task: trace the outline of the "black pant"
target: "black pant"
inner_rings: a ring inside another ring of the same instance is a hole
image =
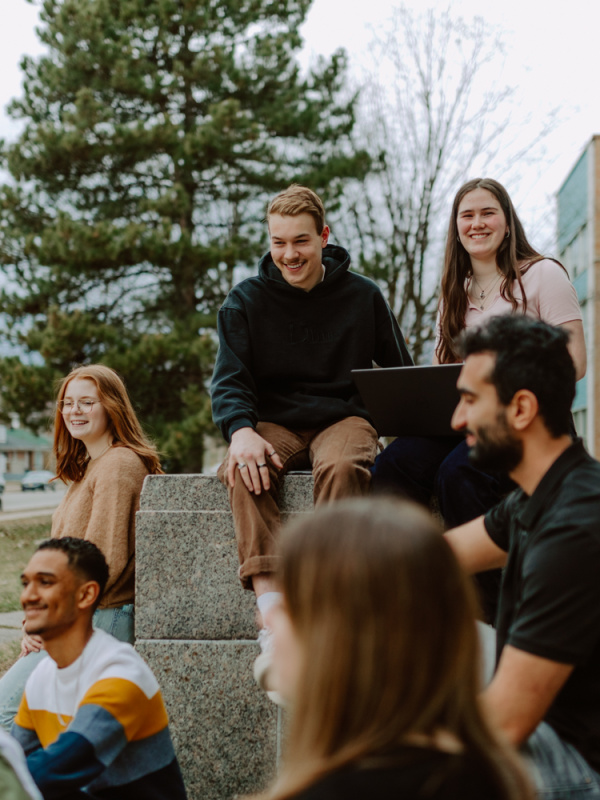
[[[433,495],[437,497],[441,514],[447,527],[453,528],[484,514],[500,501],[515,485],[510,479],[485,473],[471,465],[468,459],[469,448],[464,440],[453,437],[398,437],[377,458],[372,470],[372,492],[405,496],[429,507]],[[495,620],[501,571],[494,570],[477,575],[477,581],[484,619],[492,624]]]

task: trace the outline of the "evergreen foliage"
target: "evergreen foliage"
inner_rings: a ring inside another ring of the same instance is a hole
[[[39,34],[48,49],[44,58],[23,60],[24,96],[11,104],[10,114],[25,123],[17,142],[2,145],[2,161],[13,180],[0,188],[0,269],[4,274],[0,303],[5,338],[32,357],[0,359],[0,399],[4,412],[17,411],[24,422],[38,428],[47,418],[55,381],[79,363],[102,362],[118,370],[125,379],[142,422],[158,442],[171,472],[201,469],[204,434],[211,429],[209,400],[206,390],[214,359],[216,311],[231,286],[235,266],[253,266],[266,245],[263,220],[266,199],[294,180],[310,185],[332,202],[347,177],[360,177],[366,169],[366,155],[354,152],[348,142],[354,121],[354,96],[342,99],[346,64],[342,51],[319,63],[303,77],[294,56],[302,44],[298,32],[311,0],[44,0]]]

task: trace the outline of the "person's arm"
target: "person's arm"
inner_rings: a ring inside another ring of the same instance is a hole
[[[218,320],[219,348],[211,384],[211,399],[213,419],[220,428],[225,439],[229,441],[227,477],[229,485],[233,486],[239,474],[248,491],[258,494],[270,488],[270,478],[267,466],[269,462],[280,470],[283,465],[273,446],[258,434],[255,429],[258,420],[257,407],[257,390],[251,371],[251,338],[246,317],[237,309],[224,307],[220,310]]]
[[[228,463],[227,476],[229,484],[233,487],[237,472],[249,491],[259,495],[263,489],[267,491],[271,485],[267,463],[271,462],[277,469],[283,468],[283,463],[271,444],[250,427],[246,427],[237,430],[233,433],[228,453]]]
[[[104,771],[105,765],[96,757],[93,746],[85,737],[67,730],[59,736],[57,740],[46,748],[37,749],[27,756],[27,765],[35,783],[42,793],[45,800],[58,800],[87,785]]]
[[[93,486],[92,507],[83,538],[97,545],[105,555],[109,568],[109,577],[105,592],[109,593],[122,575],[133,556],[135,516],[139,506],[142,487],[147,470],[137,455],[127,448],[117,447],[107,456],[108,460],[98,465],[101,470],[95,476]]]
[[[597,645],[600,620],[600,584],[598,580],[598,565],[600,561],[600,544],[597,540],[597,523],[600,503],[594,486],[578,503],[564,504],[558,503],[547,517],[543,533],[531,529],[531,538],[515,540],[514,562],[519,564],[518,571],[509,576],[512,581],[518,579],[518,601],[513,611],[495,676],[482,696],[493,720],[516,746],[522,743],[544,718],[574,669],[579,665],[589,664]],[[494,511],[489,516],[494,526]]]
[[[493,542],[487,531],[484,522],[485,517],[481,516],[469,522],[446,532],[445,536],[460,564],[469,575],[505,566],[507,553]]]
[[[574,363],[575,367],[577,381],[585,376],[587,367],[587,358],[584,333],[583,324],[582,320],[573,320],[558,326],[569,332],[570,336],[568,346],[569,351]]]
[[[505,645],[494,677],[482,696],[483,704],[489,715],[491,722],[501,730],[513,745],[519,746],[529,737],[543,719],[550,706],[573,670],[573,665],[561,663],[528,653],[513,646]]]
[[[26,698],[24,694],[21,700],[17,714],[10,729],[11,736],[18,742],[26,756],[42,748],[41,743],[32,723],[27,706]]]
[[[582,314],[576,291],[565,269],[553,259],[545,259],[533,264],[523,277],[527,297],[537,309],[541,319],[549,324],[564,328],[570,335],[569,350],[575,364],[577,381],[586,374],[587,362]]]
[[[219,345],[211,383],[211,405],[213,420],[220,429],[225,440],[230,443],[233,435],[237,430],[248,427],[254,430],[258,421],[257,404],[257,389],[252,372],[252,352],[250,332],[247,319],[240,309],[224,306],[219,311],[217,322]]]
[[[34,780],[46,800],[62,798],[93,781],[105,771],[123,751],[127,744],[140,736],[140,731],[144,731],[145,736],[161,734],[168,726],[167,714],[159,690],[151,698],[133,681],[113,677],[98,681],[86,693],[69,727],[51,744],[44,749],[38,749],[27,756],[27,764]],[[157,758],[156,769],[171,761],[174,754],[167,751],[163,750]]]
[[[414,362],[406,344],[403,334],[393,313],[382,294],[380,292],[375,298],[376,334],[375,351],[373,359],[377,365],[383,367],[412,366]]]

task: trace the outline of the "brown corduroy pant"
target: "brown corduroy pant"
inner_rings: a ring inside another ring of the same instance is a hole
[[[234,520],[240,564],[239,575],[244,588],[252,590],[252,576],[262,573],[274,573],[278,566],[277,543],[281,523],[278,502],[281,478],[289,470],[312,469],[314,480],[314,499],[315,505],[344,498],[366,494],[370,485],[370,469],[378,452],[378,439],[376,431],[364,418],[352,416],[324,428],[305,430],[291,430],[273,423],[259,422],[256,432],[271,444],[283,462],[283,469],[277,470],[267,459],[270,478],[270,489],[258,495],[249,492],[242,480],[238,478],[233,487],[228,485],[227,476],[228,453],[218,472],[218,477],[227,486]]]

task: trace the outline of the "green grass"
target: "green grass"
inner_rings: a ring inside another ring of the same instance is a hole
[[[3,674],[16,660],[20,651],[20,641],[16,640],[14,641],[0,642],[0,678]]]
[[[20,581],[19,576],[35,549],[38,542],[50,537],[51,523],[50,518],[45,518],[38,519],[6,521],[0,523],[0,612],[19,610]]]

